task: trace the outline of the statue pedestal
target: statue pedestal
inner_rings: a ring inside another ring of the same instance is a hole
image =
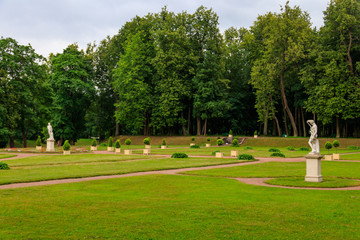
[[[321,182],[323,181],[321,173],[321,159],[323,156],[319,154],[309,154],[305,156],[306,160],[306,172],[305,181],[310,182]]]
[[[55,150],[54,146],[55,140],[53,139],[47,139],[47,146],[46,151],[49,152],[54,152]]]

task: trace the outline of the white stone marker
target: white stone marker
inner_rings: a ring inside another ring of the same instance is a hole
[[[310,131],[311,135],[309,141],[309,146],[310,144],[312,150],[309,154],[305,156],[306,160],[306,172],[305,181],[310,182],[322,182],[323,180],[321,173],[321,161],[322,155],[320,155],[319,146],[319,142],[317,138],[317,126],[314,121],[315,120],[308,120],[307,122],[310,127]]]
[[[49,138],[47,140],[47,146],[46,151],[49,152],[54,152],[55,150],[54,146],[55,140],[53,136],[53,131],[52,127],[50,123],[48,123],[47,129],[48,127]]]

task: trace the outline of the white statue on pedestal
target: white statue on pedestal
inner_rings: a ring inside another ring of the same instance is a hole
[[[311,136],[310,137],[309,142],[308,142],[311,147],[312,151],[308,154],[316,155],[320,155],[319,146],[319,140],[317,138],[317,126],[314,121],[315,120],[308,120],[307,122],[310,127],[310,132]]]
[[[53,131],[52,127],[49,121],[47,128],[48,128],[49,139],[48,137],[49,140],[54,140]]]

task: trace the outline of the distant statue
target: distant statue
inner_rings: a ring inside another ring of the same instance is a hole
[[[315,120],[308,120],[307,122],[310,127],[310,132],[311,136],[310,137],[309,142],[308,142],[312,150],[309,154],[318,155],[320,154],[319,147],[319,140],[317,138],[317,126],[314,121]]]
[[[47,127],[49,136],[49,140],[54,140],[53,131],[52,127],[50,123],[51,122],[49,122]]]

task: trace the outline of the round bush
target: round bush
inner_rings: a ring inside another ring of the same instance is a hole
[[[143,140],[143,142],[145,145],[150,145],[150,137],[146,138]]]
[[[233,133],[231,129],[229,131],[229,135],[233,135]]]
[[[247,150],[251,150],[254,149],[250,146],[247,146],[243,149]]]
[[[190,146],[190,148],[200,148],[200,146],[198,145],[194,145]]]
[[[188,158],[188,155],[184,153],[173,153],[171,157],[172,158]]]
[[[339,141],[335,140],[334,139],[333,143],[332,143],[335,148],[339,147],[340,145]]]
[[[7,163],[1,162],[0,163],[0,170],[9,170],[10,168]]]
[[[126,139],[125,142],[126,145],[131,145],[131,143],[132,143],[130,139]]]
[[[95,137],[92,139],[91,146],[96,147],[97,145],[97,140],[95,138]]]
[[[276,157],[281,157],[285,158],[285,155],[283,153],[279,152],[274,152],[269,156]]]
[[[256,131],[254,131],[254,135],[258,135],[258,132]]]
[[[217,139],[217,145],[221,146],[222,145],[224,144],[224,141],[221,139]]]
[[[232,145],[230,146],[235,147],[239,147],[240,146],[238,141],[239,140],[235,139],[232,141]]]
[[[63,147],[62,147],[64,151],[69,151],[71,147],[69,142],[70,141],[66,140],[63,145]]]
[[[329,150],[328,151],[329,154],[329,151],[332,147],[332,143],[328,141],[325,143],[325,149]]]
[[[238,159],[241,160],[254,160],[254,159],[253,155],[247,154],[240,154],[242,155],[238,155]]]
[[[287,147],[287,150],[291,151],[295,151],[295,148],[293,147]]]
[[[352,150],[357,150],[359,148],[353,145],[348,147],[348,148]]]
[[[122,147],[121,146],[119,138],[115,143],[115,147],[118,148]]]
[[[210,138],[209,136],[206,140],[207,140],[209,143],[211,139]]]
[[[299,151],[309,151],[311,150],[307,147],[301,147],[300,146]]]
[[[36,146],[41,146],[41,142],[42,144],[41,139],[41,138],[39,135],[36,141]]]
[[[113,138],[111,137],[109,137],[108,143],[108,147],[112,147],[113,145]]]
[[[162,144],[164,146],[168,145],[166,143],[166,139],[164,138],[163,137]]]
[[[195,141],[195,137],[191,137],[191,141]]]
[[[280,150],[275,148],[271,148],[267,151],[272,152],[280,152]]]

